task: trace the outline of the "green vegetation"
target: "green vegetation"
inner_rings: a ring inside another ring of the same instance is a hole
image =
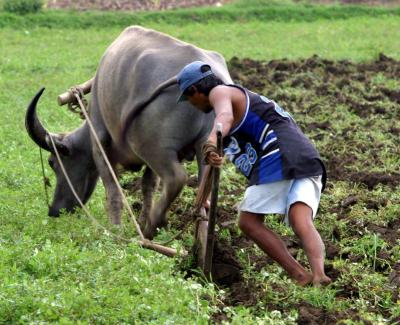
[[[369,17],[382,18],[386,16],[400,17],[400,8],[383,8],[356,6],[340,6],[336,5],[326,6],[284,4],[280,5],[266,3],[257,5],[242,2],[237,4],[229,5],[217,8],[177,9],[172,11],[127,13],[121,12],[81,12],[47,11],[22,17],[15,15],[0,13],[0,27],[30,28],[38,26],[52,28],[90,28],[123,27],[134,24],[146,25],[151,24],[169,24],[180,26],[196,23],[202,24],[219,23],[243,23],[252,21],[267,22],[275,21],[284,22],[310,22],[318,20],[329,20],[348,19],[358,17]]]
[[[35,13],[39,12],[42,8],[43,4],[43,0],[6,0],[3,5],[3,9],[7,12],[13,13],[17,14],[22,15],[30,13]]]
[[[25,108],[36,91],[42,86],[47,86],[37,112],[51,131],[58,132],[72,129],[81,123],[77,116],[56,105],[56,96],[72,85],[86,80],[92,76],[105,49],[126,25],[137,23],[162,31],[202,47],[219,51],[229,60],[235,56],[263,60],[308,58],[315,54],[324,58],[366,62],[377,59],[380,52],[400,60],[400,30],[399,9],[360,7],[293,5],[287,0],[283,5],[266,1],[244,1],[221,8],[177,10],[158,13],[117,13],[44,11],[38,14],[21,16],[0,11],[0,109],[1,113],[0,176],[0,324],[50,323],[67,324],[194,324],[207,324],[214,313],[224,315],[234,324],[258,323],[295,324],[301,315],[299,304],[306,303],[327,313],[352,311],[358,316],[347,319],[346,324],[360,324],[365,320],[379,325],[400,316],[399,300],[393,294],[388,279],[394,261],[400,261],[399,236],[396,244],[388,243],[371,225],[384,227],[398,219],[400,202],[398,188],[380,184],[371,191],[365,185],[345,179],[331,183],[322,200],[317,225],[325,240],[334,242],[339,248],[329,266],[340,273],[336,285],[325,289],[296,287],[275,263],[260,267],[248,257],[252,254],[264,255],[253,247],[238,249],[238,257],[244,267],[243,276],[249,291],[259,294],[250,307],[225,303],[231,298],[229,288],[219,288],[195,278],[186,280],[177,266],[180,262],[140,248],[133,242],[129,244],[119,242],[94,224],[81,212],[55,219],[48,218],[41,173],[38,149],[29,138],[24,129]],[[398,107],[385,97],[374,102],[374,108],[387,109],[390,113],[360,117],[345,104],[329,105],[305,86],[291,87],[295,80],[289,79],[281,88],[273,89],[267,84],[259,88],[292,111],[302,126],[330,121],[331,127],[321,133],[318,127],[307,132],[328,159],[350,151],[357,158],[352,166],[357,170],[369,170],[382,173],[398,171]],[[382,89],[399,90],[399,81],[378,72],[373,74],[367,88],[361,82],[351,87],[345,83],[341,90],[348,96],[373,96]],[[237,200],[237,190],[243,186],[243,180],[234,176],[233,168],[227,167],[223,174],[222,208],[229,211]],[[102,225],[109,225],[104,210],[104,191],[100,183],[87,207]],[[194,189],[185,188],[178,203],[180,210],[172,209],[171,221],[176,224],[193,202]],[[123,229],[109,229],[128,238],[135,238],[133,226],[126,221]],[[273,218],[268,222],[283,235],[292,237],[291,231]],[[228,241],[239,234],[239,229],[232,231],[221,229],[221,239]],[[295,98],[306,98],[311,107],[296,111]],[[174,247],[190,246],[191,238],[189,233],[182,241],[172,243]],[[174,229],[160,233],[158,240],[169,238]],[[301,80],[312,78],[315,74],[303,73]],[[51,179],[54,188],[55,180],[47,166],[46,173]],[[190,174],[195,175],[195,166],[188,165]],[[325,81],[321,79],[318,89],[324,89]],[[337,142],[346,136],[349,142]],[[306,261],[299,250],[299,260]],[[141,201],[135,195],[131,201]],[[130,177],[135,180],[140,174]]]
[[[315,53],[330,59],[350,59],[354,61],[362,61],[376,59],[381,52],[393,58],[400,59],[399,45],[400,33],[400,20],[395,17],[387,17],[383,20],[376,18],[360,17],[346,20],[310,22],[291,22],[287,23],[275,22],[264,23],[255,21],[241,24],[215,23],[211,24],[189,24],[182,26],[150,23],[146,26],[166,33],[204,48],[216,50],[223,54],[227,59],[237,56],[242,58],[247,57],[263,60],[268,60],[276,58],[287,58],[292,59],[309,57]],[[95,68],[104,50],[122,30],[118,27],[105,30],[90,29],[86,30],[77,29],[71,30],[65,29],[32,28],[15,30],[7,27],[0,30],[0,44],[2,54],[7,56],[14,64],[19,65],[17,56],[28,44],[34,48],[36,42],[37,48],[32,51],[44,51],[55,42],[59,43],[54,53],[49,53],[51,59],[40,61],[44,69],[57,65],[64,59],[58,57],[67,57],[68,63],[68,69],[64,67],[67,77],[71,70],[79,69],[74,62],[74,57],[82,55],[82,49],[87,62],[86,69],[90,75]],[[88,33],[92,42],[86,42]],[[10,43],[15,45],[11,48],[6,45]],[[241,46],[246,38],[246,46]],[[59,85],[64,87],[69,85]]]

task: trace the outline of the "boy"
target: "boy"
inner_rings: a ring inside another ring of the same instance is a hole
[[[330,283],[331,279],[324,273],[324,245],[320,236],[313,223],[319,203],[320,196],[326,179],[324,166],[317,151],[297,126],[292,117],[273,101],[237,85],[225,85],[213,72],[209,65],[199,60],[185,66],[178,75],[178,81],[181,92],[179,100],[187,100],[198,109],[206,113],[215,112],[214,127],[203,147],[205,161],[215,167],[221,167],[224,159],[218,155],[216,148],[216,138],[215,125],[220,122],[223,126],[222,135],[224,139],[225,154],[249,180],[249,185],[245,192],[243,201],[240,205],[239,228],[266,253],[286,270],[291,278],[302,286],[312,283],[316,286]],[[291,256],[280,237],[264,225],[264,215],[268,213],[286,214],[285,222],[291,225],[296,235],[300,238],[311,267],[312,275]]]

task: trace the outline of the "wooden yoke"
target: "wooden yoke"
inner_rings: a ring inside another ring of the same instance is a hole
[[[59,95],[57,100],[59,106],[62,106],[69,103],[77,103],[77,100],[75,96],[71,90],[69,90],[64,93],[60,95]],[[93,77],[80,85],[73,87],[79,90],[83,95],[90,93],[93,81]]]

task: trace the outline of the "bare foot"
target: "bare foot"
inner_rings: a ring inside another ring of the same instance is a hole
[[[310,273],[306,273],[306,274],[302,276],[299,278],[295,279],[296,281],[299,286],[304,287],[311,283],[312,283],[313,279],[312,275]]]
[[[314,276],[312,279],[313,286],[316,287],[326,286],[330,284],[332,281],[328,276],[324,275],[322,276]]]

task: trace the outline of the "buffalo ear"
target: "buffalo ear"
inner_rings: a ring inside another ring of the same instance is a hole
[[[51,136],[55,145],[57,150],[61,155],[65,156],[69,156],[70,154],[70,149],[69,147],[63,139],[59,139],[57,136],[49,134],[47,134],[45,138],[46,142],[53,153],[54,151],[54,150],[52,142],[50,138]]]

